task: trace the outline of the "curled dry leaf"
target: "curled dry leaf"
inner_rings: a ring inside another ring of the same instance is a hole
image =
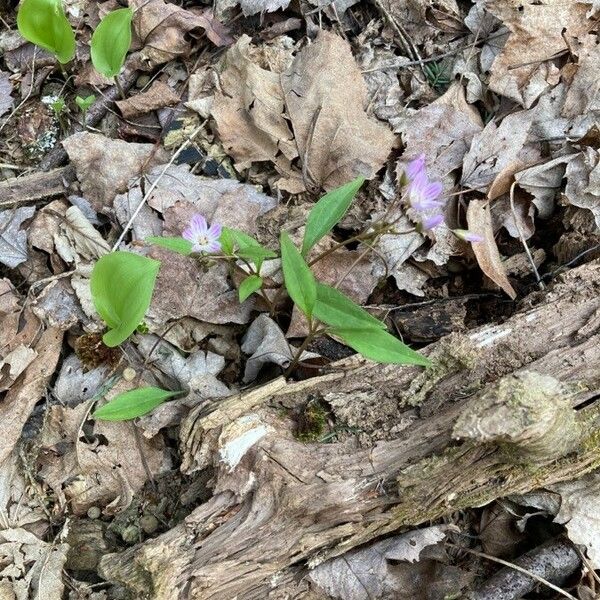
[[[244,353],[252,355],[247,360],[243,379],[245,383],[255,380],[262,366],[270,363],[278,365],[283,368],[288,368],[297,350],[288,343],[283,332],[275,322],[265,314],[261,314],[252,323],[244,337],[241,348]],[[301,360],[317,357],[315,353],[304,351],[301,356]]]
[[[129,180],[141,174],[142,170],[166,162],[166,152],[150,144],[129,143],[121,140],[110,139],[102,135],[83,132],[72,135],[62,142],[76,171],[83,192],[95,210],[105,212],[111,208],[116,194],[127,191]]]
[[[576,155],[574,154],[569,154],[529,168],[515,174],[515,179],[520,188],[521,188],[533,196],[533,203],[538,210],[538,215],[544,219],[550,217],[554,210],[556,198],[560,191],[565,172],[566,166]]]
[[[559,70],[552,60],[569,50],[567,39],[582,36],[590,29],[591,24],[586,15],[587,9],[582,3],[559,0],[545,0],[541,2],[510,0],[493,0],[486,4],[486,9],[500,19],[509,29],[511,33],[504,47],[492,65],[489,86],[492,91],[509,98],[529,109],[542,93],[558,82]]]
[[[521,111],[505,117],[499,127],[491,120],[482,131],[474,136],[471,146],[464,159],[461,185],[465,188],[486,191],[490,199],[496,198],[509,190],[512,183],[514,174],[530,164],[534,164],[540,158],[539,149],[526,144],[533,126],[534,112],[530,111]]]
[[[516,293],[508,279],[495,241],[490,210],[488,201],[474,199],[470,201],[467,211],[467,218],[469,230],[483,237],[483,241],[472,245],[475,256],[481,269],[489,278],[506,292],[512,300],[516,297]]]
[[[164,107],[177,105],[180,100],[179,96],[167,85],[160,80],[156,80],[147,91],[116,102],[121,114],[127,119],[131,119]]]
[[[203,29],[211,41],[217,45],[223,45],[231,42],[223,26],[210,16],[209,11],[205,14],[184,9],[174,4],[159,0],[132,0],[130,5],[135,11],[133,22],[133,27],[137,37],[143,46],[138,55],[141,68],[150,69],[178,57],[187,55],[192,50],[187,34],[196,29]]]

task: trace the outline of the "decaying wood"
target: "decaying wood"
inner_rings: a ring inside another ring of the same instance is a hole
[[[0,182],[0,209],[40,201],[67,194],[69,187],[76,179],[75,171],[72,165],[46,172],[38,172],[20,177],[10,179]]]
[[[524,301],[520,312],[502,324],[444,338],[424,351],[434,362],[429,369],[376,365],[354,359],[336,364],[323,376],[292,384],[279,378],[268,385],[195,409],[182,427],[183,470],[189,473],[212,470],[212,498],[195,509],[183,523],[163,535],[120,554],[107,555],[101,562],[101,572],[106,579],[124,582],[139,595],[155,599],[192,598],[219,600],[276,598],[313,565],[391,531],[420,524],[463,508],[483,505],[499,497],[574,478],[600,466],[598,392],[600,388],[600,262],[594,262],[569,272],[547,292],[534,294]],[[298,411],[312,401],[328,405],[338,421],[361,432],[333,444],[303,443],[296,437]]]
[[[581,564],[580,556],[575,547],[568,539],[559,538],[550,540],[541,546],[532,550],[515,560],[514,564],[526,571],[555,584],[562,584]],[[478,588],[467,595],[468,600],[516,600],[533,591],[538,584],[537,580],[523,572],[510,567],[503,567]]]

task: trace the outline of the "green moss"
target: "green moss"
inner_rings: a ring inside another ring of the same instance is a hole
[[[423,403],[429,394],[442,380],[448,376],[464,370],[473,370],[478,362],[479,351],[471,341],[461,336],[452,335],[444,339],[439,343],[435,354],[430,357],[432,364],[416,377],[402,397],[402,405],[417,406]]]
[[[325,432],[327,427],[329,411],[323,405],[319,400],[313,399],[301,407],[297,417],[297,429],[295,434],[297,439],[304,442],[314,442],[319,440]]]

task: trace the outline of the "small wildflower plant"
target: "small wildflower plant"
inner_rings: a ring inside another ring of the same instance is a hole
[[[337,288],[317,280],[312,268],[319,260],[351,242],[358,242],[368,253],[382,235],[401,235],[409,232],[398,232],[392,215],[397,205],[395,200],[378,222],[368,224],[364,231],[314,256],[315,246],[342,220],[364,180],[357,178],[322,197],[314,206],[308,216],[302,243],[298,247],[287,232],[281,232],[277,251],[265,247],[243,231],[208,222],[203,215],[194,215],[180,237],[149,237],[147,242],[187,256],[195,257],[209,266],[220,260],[228,263],[232,280],[237,282],[240,303],[256,293],[274,317],[287,295],[305,317],[308,324],[308,333],[287,371],[293,371],[310,342],[318,336],[328,335],[338,339],[368,359],[383,363],[406,364],[429,366],[429,360],[388,332],[385,324],[352,300]],[[94,269],[91,281],[92,296],[97,310],[110,329],[102,338],[107,346],[119,345],[138,328],[150,303],[160,263],[130,252],[114,252],[99,259]],[[402,193],[397,200],[416,223],[413,231],[430,231],[440,226],[444,221],[441,183],[429,181],[423,155],[409,163],[401,180]],[[118,396],[95,413],[96,418],[118,420],[137,417],[154,408],[174,393],[156,388],[143,388]],[[272,275],[267,279],[263,272],[263,263],[279,259],[284,285],[278,285]],[[467,242],[481,242],[480,236],[467,230],[455,229],[453,234]]]
[[[17,24],[20,34],[28,41],[52,53],[62,66],[74,58],[76,50],[76,40],[74,31],[65,14],[62,0],[22,0],[17,17]],[[131,26],[134,13],[132,8],[120,8],[107,14],[94,31],[90,44],[92,63],[97,71],[108,78],[113,78],[122,96],[123,96],[117,77],[121,71],[132,42]]]

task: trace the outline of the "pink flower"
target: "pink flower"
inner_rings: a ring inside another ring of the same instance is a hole
[[[443,202],[438,199],[444,189],[440,182],[429,182],[425,171],[421,171],[412,179],[408,186],[408,197],[410,206],[418,212],[422,213],[429,210],[435,210],[443,206]]]
[[[193,243],[192,252],[201,253],[218,253],[221,249],[221,245],[219,241],[222,229],[221,225],[214,223],[209,227],[205,218],[199,214],[195,214],[190,221],[190,226],[183,230],[182,237]]]
[[[430,216],[424,217],[421,221],[421,226],[422,230],[427,231],[431,230],[441,225],[444,221],[444,217],[441,213],[439,214],[434,214]]]
[[[407,179],[410,181],[414,180],[421,173],[425,176],[425,165],[426,159],[425,154],[421,154],[415,159],[408,163],[405,171]]]
[[[483,242],[484,240],[483,236],[468,230],[459,229],[455,229],[451,231],[460,239],[466,242],[476,243],[479,242]]]

